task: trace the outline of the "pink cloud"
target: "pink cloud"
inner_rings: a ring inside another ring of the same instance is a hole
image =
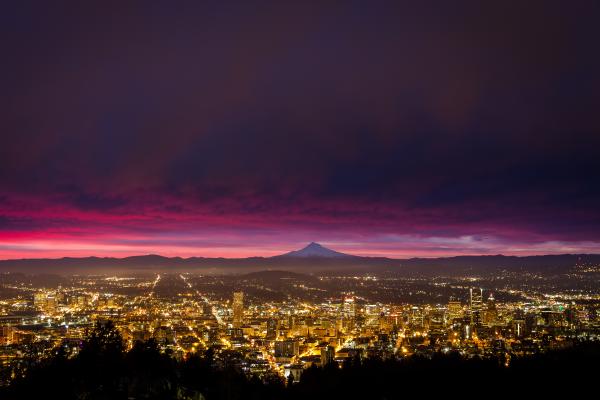
[[[288,202],[268,200],[254,197],[208,201],[185,200],[180,197],[149,193],[106,209],[78,207],[61,198],[40,199],[25,197],[5,199],[0,214],[4,222],[0,234],[0,258],[54,257],[67,256],[122,256],[151,253],[173,256],[242,257],[275,255],[301,246],[310,241],[320,241],[342,251],[360,255],[396,257],[427,257],[469,254],[528,254],[600,251],[600,238],[598,234],[573,235],[567,231],[548,230],[542,221],[536,225],[538,217],[534,211],[522,219],[492,205],[481,205],[476,209],[412,209],[402,205],[344,200],[318,201],[303,198]],[[546,210],[539,216],[548,215]]]

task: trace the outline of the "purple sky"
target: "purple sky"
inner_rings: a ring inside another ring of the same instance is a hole
[[[0,258],[145,254],[223,256],[274,255],[315,241],[354,254],[398,257],[467,254],[541,254],[600,251],[600,54],[598,50],[600,7],[597,1],[421,2],[417,5],[400,2],[257,2],[124,3],[120,2],[17,2],[1,5],[0,38],[3,57],[0,72]]]

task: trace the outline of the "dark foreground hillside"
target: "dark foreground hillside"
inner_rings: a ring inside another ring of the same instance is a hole
[[[416,396],[423,398],[466,398],[473,396],[516,398],[554,398],[557,394],[574,395],[595,392],[600,352],[598,343],[580,343],[569,349],[548,353],[530,358],[513,359],[509,367],[505,367],[499,360],[465,360],[456,355],[437,355],[430,359],[414,357],[402,360],[353,360],[342,367],[310,368],[304,371],[300,382],[285,382],[276,375],[261,380],[247,377],[232,367],[224,366],[216,367],[210,350],[180,361],[160,352],[153,341],[137,343],[131,351],[124,351],[120,335],[110,324],[95,328],[84,343],[81,351],[76,357],[68,358],[60,352],[52,357],[18,371],[2,371],[18,375],[11,385],[0,389],[1,399],[253,399],[404,399]]]

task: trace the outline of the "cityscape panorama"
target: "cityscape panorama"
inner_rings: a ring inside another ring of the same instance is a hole
[[[600,56],[600,3],[596,1],[402,1],[57,2],[33,1],[4,2],[0,14],[0,321],[0,399],[110,399],[203,400],[467,398],[473,396],[512,398],[596,397],[600,346]]]

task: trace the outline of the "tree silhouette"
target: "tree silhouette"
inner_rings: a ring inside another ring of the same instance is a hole
[[[0,399],[99,399],[223,400],[316,399],[387,399],[406,398],[412,395],[428,397],[463,398],[465,387],[477,393],[492,393],[496,396],[510,397],[516,393],[534,398],[556,395],[561,390],[567,390],[572,397],[592,384],[600,355],[600,343],[579,343],[570,349],[550,352],[532,357],[513,358],[510,366],[506,367],[496,359],[465,358],[456,353],[445,354],[436,353],[429,357],[414,356],[401,359],[353,358],[339,367],[335,362],[322,367],[313,366],[304,370],[298,382],[289,377],[287,383],[276,373],[250,377],[235,366],[231,358],[229,363],[219,363],[220,353],[211,350],[177,361],[161,350],[155,341],[136,342],[130,351],[125,352],[121,335],[111,322],[95,325],[88,333],[79,354],[71,358],[59,349],[52,357],[40,360],[23,371],[24,376],[15,378],[9,387],[0,388]]]

